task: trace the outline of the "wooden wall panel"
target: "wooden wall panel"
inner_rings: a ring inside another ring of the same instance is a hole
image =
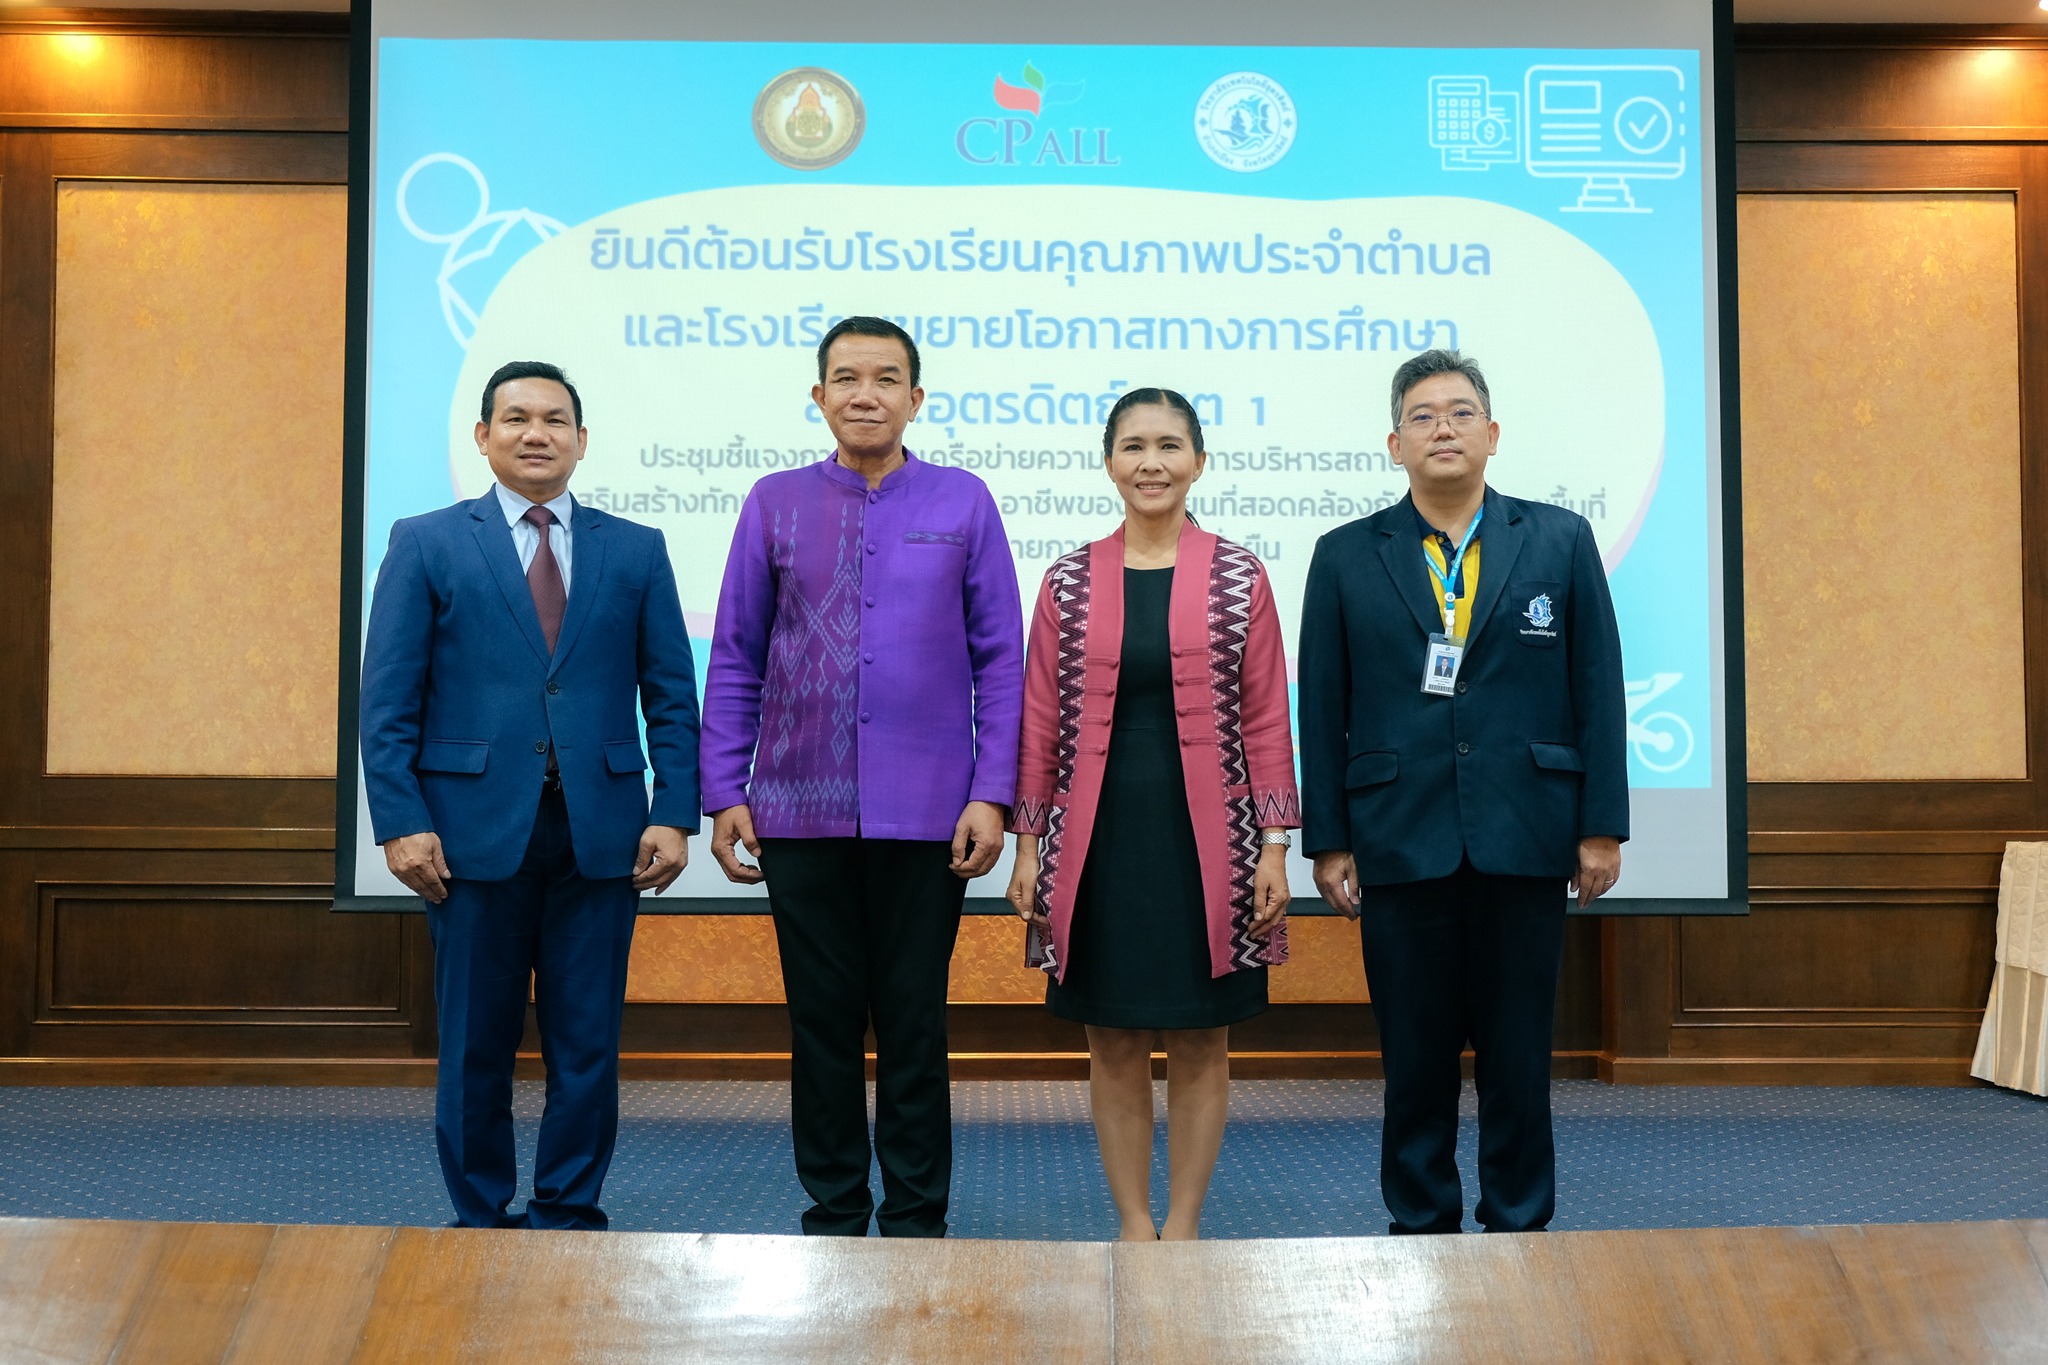
[[[1745,615],[1749,777],[1761,782],[2025,778],[2027,765],[2020,561],[2017,206],[2011,193],[1745,194],[1740,203]],[[1926,475],[1939,468],[1940,497],[1931,497]]]
[[[340,186],[71,180],[58,185],[47,771],[62,774],[333,776],[340,557],[341,404],[346,192]]]
[[[1988,29],[1872,28],[1844,25],[1755,25],[1739,31],[1736,70],[1738,139],[1814,143],[1916,140],[1991,143],[2040,138],[2048,134],[2048,49],[2038,28]]]
[[[287,301],[324,287],[325,334],[307,329],[308,307],[274,309],[300,328],[262,343],[278,353],[304,342],[312,435],[272,420],[268,435],[302,442],[325,483],[303,499],[318,505],[278,540],[290,563],[265,566],[273,580],[303,576],[331,597],[334,575],[316,573],[322,556],[339,562],[332,506],[338,486],[338,377],[320,355],[338,347],[340,205],[348,158],[345,128],[347,53],[345,21],[31,12],[0,10],[0,404],[10,419],[0,451],[0,1074],[10,1079],[353,1080],[428,1073],[434,1038],[426,925],[416,915],[339,919],[330,912],[334,784],[324,777],[49,776],[43,763],[49,718],[81,737],[64,709],[81,677],[57,660],[64,694],[50,696],[59,321],[60,185],[120,194],[119,182],[158,182],[142,199],[206,199],[209,185],[285,187],[255,197],[326,205],[325,235],[287,230],[265,242],[226,240],[183,244],[226,251],[208,286],[276,268],[264,289]],[[173,364],[149,397],[121,375],[75,373],[97,391],[66,420],[99,421],[72,492],[140,450],[156,455],[185,435],[251,444],[236,415],[251,376],[233,350],[250,319],[238,317],[183,368],[226,367],[211,386],[176,390]],[[127,287],[127,299],[100,299],[102,321],[164,302],[147,294],[149,252],[173,246],[178,233],[145,231],[72,275],[73,288]],[[303,642],[311,722],[296,740],[302,759],[330,734],[334,637],[331,600]],[[191,518],[195,548],[209,550],[202,528],[234,525],[241,508],[235,461],[268,452],[236,449],[175,468],[186,484],[216,483],[214,516]],[[115,543],[67,567],[65,587],[119,573],[169,577]],[[229,692],[253,668],[245,654],[187,670],[189,687]],[[71,63],[47,38],[54,23],[105,37],[92,62]],[[89,335],[74,361],[87,367],[123,358],[120,328]],[[215,574],[231,597],[243,560]],[[328,251],[326,269],[301,259],[300,247]],[[158,706],[160,725],[178,724],[177,707]],[[148,480],[147,463],[114,476]],[[91,585],[67,607],[95,605]],[[330,753],[299,770],[328,772]],[[291,543],[310,522],[316,544]],[[130,490],[97,488],[102,503]]]
[[[145,1018],[179,1022],[247,1023],[334,1016],[382,1014],[398,1020],[406,1009],[407,948],[402,920],[396,915],[335,916],[320,888],[110,886],[44,883],[41,890],[37,1023],[80,1022],[133,1023]]]
[[[0,127],[254,129],[341,132],[347,129],[348,49],[335,31],[345,16],[139,14],[133,11],[81,11],[76,21],[48,14],[15,13],[0,34]]]
[[[1829,905],[1756,905],[1748,919],[1703,918],[1683,921],[1680,934],[1677,1003],[1683,1019],[1759,1014],[1875,1017],[1936,1012],[1946,1024],[1981,1013],[1989,983],[1995,908],[1981,891],[1959,889],[1879,897],[1875,893]]]

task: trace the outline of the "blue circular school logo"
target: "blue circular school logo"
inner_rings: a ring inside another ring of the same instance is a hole
[[[1290,96],[1278,82],[1256,72],[1235,72],[1211,82],[1199,100],[1195,113],[1195,135],[1204,152],[1221,167],[1238,172],[1257,172],[1277,163],[1291,147],[1297,130],[1296,110]]]

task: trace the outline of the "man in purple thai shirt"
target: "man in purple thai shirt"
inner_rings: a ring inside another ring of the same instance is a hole
[[[1023,684],[1022,610],[1009,542],[989,490],[974,474],[917,460],[901,442],[923,399],[916,345],[902,329],[878,317],[850,317],[833,326],[820,344],[814,399],[838,445],[826,460],[758,480],[742,508],[721,591],[705,692],[700,760],[714,856],[733,882],[767,881],[792,1029],[792,1117],[796,1168],[813,1205],[801,1218],[805,1234],[866,1236],[872,1208],[863,1039],[872,1020],[877,1052],[873,1154],[879,1157],[885,1198],[875,1220],[883,1236],[944,1236],[952,1169],[945,993],[967,883],[995,865],[1014,792]],[[740,861],[736,842],[758,859],[758,868]]]

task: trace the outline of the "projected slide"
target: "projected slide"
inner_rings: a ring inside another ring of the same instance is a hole
[[[906,327],[922,347],[926,403],[906,442],[920,458],[975,470],[995,492],[1029,598],[1049,561],[1117,526],[1122,505],[1101,468],[1101,423],[1122,390],[1156,384],[1188,393],[1204,421],[1211,460],[1190,501],[1199,521],[1265,559],[1291,635],[1315,538],[1402,498],[1407,481],[1387,455],[1389,377],[1402,360],[1431,347],[1460,347],[1486,367],[1503,438],[1488,478],[1504,492],[1578,511],[1594,528],[1613,582],[1626,655],[1636,832],[1622,895],[1713,898],[1728,895],[1720,778],[1718,532],[1703,181],[1699,54],[1693,50],[876,45],[384,38],[378,43],[368,433],[363,469],[365,602],[393,520],[485,492],[491,476],[471,436],[483,378],[509,358],[560,362],[583,391],[591,452],[571,487],[578,499],[666,532],[701,670],[733,523],[753,479],[822,458],[832,442],[809,396],[817,340],[842,315],[880,313]],[[358,894],[398,893],[366,839],[356,866]],[[700,856],[680,886],[686,896],[740,895]]]

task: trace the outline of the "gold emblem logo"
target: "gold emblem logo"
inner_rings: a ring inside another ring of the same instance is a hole
[[[788,71],[771,80],[759,93],[752,113],[754,133],[763,150],[780,163],[798,170],[816,170],[834,165],[852,153],[864,135],[865,109],[856,90],[840,76],[824,68],[804,67]]]

